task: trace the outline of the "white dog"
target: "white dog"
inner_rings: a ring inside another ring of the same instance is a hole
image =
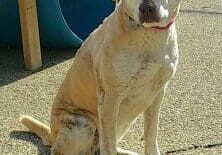
[[[74,58],[74,62],[63,83],[60,88],[52,108],[50,128],[40,122],[28,116],[21,116],[21,122],[32,131],[42,138],[45,144],[52,145],[51,151],[51,155],[91,155],[100,152],[100,155],[135,155],[136,153],[121,149],[116,146],[118,142],[132,122],[140,113],[144,113],[144,125],[145,155],[160,155],[157,142],[158,113],[165,88],[169,80],[175,74],[178,58],[178,51],[175,21],[179,11],[179,0],[119,0],[116,5],[116,9],[104,22],[101,26],[93,32],[83,44]]]

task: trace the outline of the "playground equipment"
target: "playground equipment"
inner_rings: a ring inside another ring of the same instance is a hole
[[[41,45],[42,47],[65,48],[74,47],[78,48],[86,37],[101,23],[103,19],[111,13],[114,9],[115,5],[112,0],[17,0],[0,0],[0,16],[1,20],[0,25],[0,46],[8,46],[20,48],[22,45],[22,37],[24,33],[21,33],[21,29],[20,24],[26,28],[27,32],[30,36],[27,36],[28,38],[33,37],[39,32]],[[31,31],[30,22],[25,27],[23,23],[27,24],[27,21],[31,21],[33,28],[37,25],[37,31]],[[37,7],[37,15],[35,9]],[[35,22],[35,16],[37,20]],[[38,37],[34,39],[38,40]],[[24,50],[24,43],[23,48]]]
[[[37,0],[36,2],[38,13],[39,30],[40,34],[41,45],[44,47],[67,48],[68,47],[78,47],[81,43],[88,35],[91,32],[102,22],[102,20],[112,12],[114,8],[114,2],[111,0]],[[17,0],[0,0],[0,38],[0,46],[4,46],[21,47],[22,44],[20,27],[19,16],[18,4]]]

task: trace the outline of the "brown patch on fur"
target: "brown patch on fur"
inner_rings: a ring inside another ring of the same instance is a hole
[[[77,127],[77,128],[83,125],[81,123],[79,120],[62,120],[61,123],[64,124],[67,128],[71,130],[73,127]]]

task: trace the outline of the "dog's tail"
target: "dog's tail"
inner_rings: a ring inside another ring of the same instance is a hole
[[[19,119],[22,124],[28,128],[29,128],[30,131],[34,133],[41,138],[44,144],[47,145],[51,145],[50,134],[51,132],[50,127],[49,127],[41,122],[31,117],[26,115],[22,115]]]

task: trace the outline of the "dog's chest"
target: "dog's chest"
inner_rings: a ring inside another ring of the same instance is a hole
[[[118,59],[114,64],[117,79],[119,88],[118,87],[119,102],[120,104],[118,118],[118,137],[121,137],[122,133],[127,129],[129,125],[137,116],[148,108],[151,104],[157,94],[166,84],[173,75],[175,73],[177,61],[177,53],[173,54],[169,53],[161,54],[155,53],[155,56],[147,52],[135,53],[129,53],[121,54]]]
[[[155,56],[147,52],[140,52],[132,54],[122,54],[119,59],[115,65],[116,66],[117,76],[119,84],[119,101],[121,102],[120,106],[120,110],[124,111],[123,113],[130,111],[132,112],[132,117],[136,116],[147,108],[154,98],[161,88],[162,89],[172,76],[176,69],[176,63],[177,59],[176,56],[167,54],[157,55]]]

